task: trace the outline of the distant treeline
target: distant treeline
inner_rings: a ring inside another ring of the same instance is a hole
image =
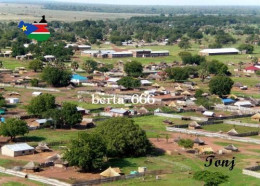
[[[92,4],[58,3],[47,3],[43,5],[45,9],[57,10],[78,11],[98,12],[115,13],[127,13],[150,14],[171,14],[176,15],[181,14],[181,15],[185,14],[196,15],[204,14],[225,15],[260,15],[260,7],[244,6],[162,6],[148,5],[142,6],[138,5],[120,5]]]

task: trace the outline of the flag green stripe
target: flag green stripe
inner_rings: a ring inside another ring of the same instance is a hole
[[[45,41],[49,39],[50,35],[51,34],[29,34],[28,37],[30,39],[34,39],[38,41]]]

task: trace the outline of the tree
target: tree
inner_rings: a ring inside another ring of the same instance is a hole
[[[33,80],[32,78],[30,82],[31,86],[36,87],[38,87],[39,83],[39,80],[35,78]]]
[[[180,52],[179,55],[181,57],[183,64],[195,64],[199,65],[201,63],[206,61],[205,57],[203,56],[196,55],[192,56],[192,54],[188,52]]]
[[[71,63],[71,68],[72,68],[74,72],[79,68],[79,66],[78,62],[74,61]]]
[[[4,107],[6,105],[5,100],[5,99],[2,95],[1,93],[0,95],[0,107]]]
[[[226,76],[216,76],[212,78],[209,83],[209,88],[211,93],[214,94],[215,94],[221,97],[224,95],[230,94],[231,89],[234,83],[234,81],[230,78]]]
[[[218,48],[222,48],[222,45],[219,43],[215,43],[217,42],[214,43],[209,45],[208,48],[213,49]]]
[[[129,62],[124,65],[124,70],[127,74],[128,76],[137,77],[141,76],[143,71],[143,67],[141,63],[136,61],[131,61],[133,62]]]
[[[118,81],[117,80],[118,85],[121,85],[128,89],[130,89],[137,88],[141,86],[141,83],[139,79],[136,79],[132,77],[127,76],[122,78]]]
[[[254,50],[254,46],[249,44],[242,44],[237,48],[241,51],[245,50],[247,54],[252,54]]]
[[[36,71],[41,70],[43,69],[43,62],[41,60],[37,59],[30,61],[29,64],[29,69],[34,70],[34,72],[38,72]]]
[[[3,68],[3,61],[0,60],[0,68]]]
[[[64,102],[61,109],[51,109],[44,112],[43,116],[46,118],[52,118],[53,122],[54,128],[70,128],[78,124],[82,121],[82,116],[77,110],[77,106],[71,103],[68,103]]]
[[[197,89],[195,93],[195,98],[199,98],[203,96],[201,95],[205,92],[201,89]]]
[[[203,181],[206,183],[203,185],[208,186],[218,186],[220,184],[224,183],[228,181],[229,176],[222,174],[224,173],[218,172],[212,172],[205,170],[203,171],[199,171],[195,172],[195,175],[194,173],[193,178],[196,180]]]
[[[178,141],[178,145],[181,146],[185,148],[192,148],[194,144],[194,142],[192,140],[188,139],[181,139]]]
[[[97,70],[97,66],[98,66],[97,62],[91,59],[87,60],[86,61],[83,65],[83,69],[86,70],[87,73],[91,73],[95,70]]]
[[[63,124],[64,125],[69,127],[70,128],[75,125],[78,124],[82,121],[82,116],[77,110],[77,106],[75,104],[69,103],[63,103],[61,111],[62,112]]]
[[[191,48],[191,45],[188,38],[186,37],[182,37],[182,38],[178,45],[181,49],[183,49],[188,50],[186,49]]]
[[[174,68],[170,68],[166,69],[166,73],[167,73],[170,79],[174,79],[176,81],[183,81],[188,79],[189,78],[189,74],[187,70],[185,69],[187,68],[176,67]]]
[[[70,81],[72,76],[71,72],[55,67],[46,67],[43,71],[42,76],[42,80],[46,81],[49,85],[51,85],[55,87],[66,86],[68,85]]]
[[[68,148],[65,152],[64,155],[64,159],[68,161],[71,166],[77,166],[81,168],[82,170],[87,171],[91,171],[99,169],[103,166],[104,162],[104,158],[106,154],[106,145],[104,139],[100,134],[96,133],[89,133],[85,132],[78,134],[78,139],[73,139],[70,143]]]
[[[5,123],[0,125],[0,134],[4,136],[10,137],[12,142],[13,141],[14,141],[17,135],[23,135],[29,132],[29,130],[26,122],[22,120],[14,118],[8,118]]]
[[[49,94],[42,94],[32,99],[27,107],[27,111],[31,114],[37,115],[41,115],[45,112],[50,109],[52,109],[56,107],[55,102],[55,97],[53,95]]]
[[[220,74],[224,74],[228,75],[231,73],[228,70],[227,64],[226,66],[225,64],[220,62],[217,60],[213,60],[208,62],[202,63],[201,68],[207,68],[208,72],[211,74],[216,74],[214,75]]]
[[[101,135],[104,139],[106,143],[108,155],[110,157],[129,157],[135,156],[133,157],[145,155],[150,152],[151,148],[151,145],[146,135],[145,131],[140,128],[139,125],[135,124],[133,120],[128,118],[120,117],[122,118],[114,118],[107,120],[102,123],[96,128],[97,132],[101,134]]]

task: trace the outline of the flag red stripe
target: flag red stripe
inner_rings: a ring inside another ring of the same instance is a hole
[[[48,32],[50,31],[46,28],[44,27],[47,27],[47,23],[46,25],[35,25],[38,29],[35,31],[33,32]]]

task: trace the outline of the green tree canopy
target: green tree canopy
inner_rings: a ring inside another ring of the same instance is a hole
[[[249,44],[242,44],[237,48],[241,51],[246,50],[247,55],[248,54],[252,54],[254,50],[254,46]]]
[[[186,68],[178,67],[174,67],[176,68],[170,68],[166,69],[166,72],[170,79],[174,79],[176,81],[183,81],[188,79],[189,78],[189,74]]]
[[[133,62],[129,62],[124,65],[124,70],[127,74],[128,76],[137,77],[141,76],[143,71],[143,67],[141,63],[136,61],[131,61]]]
[[[205,170],[203,171],[199,171],[195,172],[195,175],[194,173],[193,178],[196,180],[203,181],[206,183],[203,185],[208,186],[218,186],[220,184],[224,183],[228,181],[229,176],[222,174],[224,173],[218,172],[212,172]]]
[[[139,79],[136,79],[132,77],[127,76],[122,78],[118,81],[117,80],[118,85],[121,85],[128,89],[130,89],[137,88],[141,86],[141,83]]]
[[[87,61],[83,64],[83,69],[86,70],[87,73],[91,73],[95,70],[97,70],[98,63],[94,60],[90,59],[89,60],[85,60]]]
[[[2,95],[1,93],[0,96],[0,107],[4,107],[6,104],[5,99]]]
[[[55,87],[66,86],[68,85],[71,79],[72,75],[72,73],[68,71],[55,67],[47,67],[43,70],[42,75],[42,80],[47,82],[50,85]]]
[[[191,45],[188,38],[186,37],[182,37],[181,40],[178,45],[181,49],[185,49],[186,50],[192,47],[191,46]]]
[[[139,126],[140,125],[135,124],[133,120],[128,118],[122,118],[113,118],[105,121],[96,128],[97,132],[100,133],[106,142],[108,155],[110,157],[126,157],[146,155],[149,151],[151,149],[151,145],[148,139],[147,138],[145,131],[142,130]]]
[[[29,132],[29,130],[26,122],[22,120],[14,118],[8,118],[5,123],[0,125],[0,134],[7,137],[11,137],[11,140],[14,141],[17,135],[23,135]]]
[[[52,109],[56,107],[55,102],[55,97],[53,95],[49,94],[42,94],[32,99],[27,107],[27,109],[28,113],[37,115],[41,115],[45,112],[50,109]]]
[[[194,142],[190,139],[181,139],[178,141],[178,145],[183,147],[186,148],[192,148],[194,144]]]
[[[30,61],[29,64],[29,69],[34,70],[34,72],[38,72],[36,71],[41,70],[43,69],[43,62],[41,60],[37,59]]]
[[[78,124],[82,121],[82,116],[77,110],[77,106],[71,103],[68,103],[64,102],[61,109],[51,109],[46,111],[43,115],[44,117],[48,118],[52,118],[53,122],[54,128],[70,128]]]
[[[212,78],[209,83],[209,88],[211,93],[214,94],[215,94],[221,97],[224,95],[226,95],[230,94],[230,92],[234,83],[234,81],[230,78],[226,76],[216,76]]]
[[[87,171],[91,171],[99,169],[103,166],[104,162],[104,158],[106,154],[106,145],[104,139],[100,134],[95,133],[91,133],[83,132],[85,133],[80,133],[78,134],[78,138],[72,140],[68,147],[68,149],[64,154],[64,159],[68,161],[71,166],[77,166],[81,168],[82,170]]]

